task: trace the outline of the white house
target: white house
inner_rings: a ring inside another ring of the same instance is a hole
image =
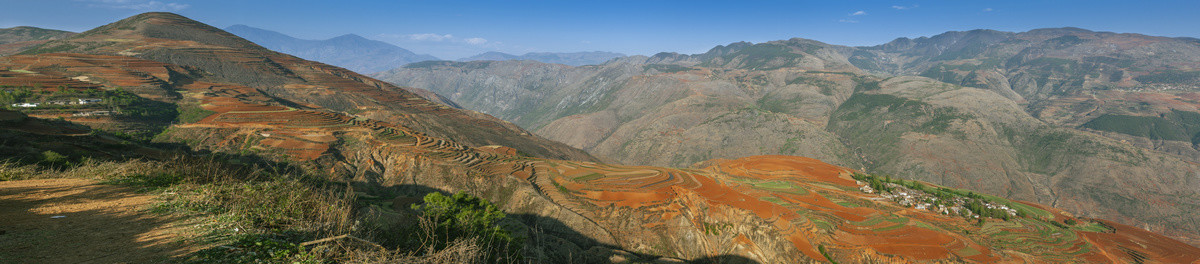
[[[39,105],[39,103],[19,103],[15,104],[12,104],[13,107],[22,107],[29,108],[38,107]]]
[[[85,104],[98,103],[102,101],[102,99],[94,98],[79,98],[81,99],[76,99],[78,100],[78,104]]]

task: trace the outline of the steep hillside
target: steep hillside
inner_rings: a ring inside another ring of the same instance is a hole
[[[269,49],[299,57],[308,60],[316,61],[345,68],[363,74],[378,72],[399,67],[409,63],[439,59],[433,56],[425,54],[417,54],[397,46],[380,41],[370,40],[354,34],[349,34],[324,40],[312,40],[298,39],[278,32],[241,25],[232,25],[224,30]]]
[[[75,78],[80,77],[97,78],[94,82],[112,81],[102,76],[106,71],[81,75],[82,69],[55,67],[55,61],[37,59],[59,56],[59,52],[115,56],[120,58],[102,58],[76,66],[86,68],[96,63],[120,63],[129,59],[141,64],[148,61],[183,66],[181,70],[165,71],[158,75],[138,76],[150,86],[176,98],[181,97],[172,90],[212,83],[232,84],[259,91],[278,104],[297,109],[326,109],[391,122],[407,124],[422,132],[453,139],[471,146],[480,146],[504,143],[533,156],[588,160],[592,159],[588,154],[565,145],[535,136],[510,123],[485,115],[426,100],[413,92],[343,69],[274,52],[216,28],[171,13],[145,13],[63,39],[45,43],[10,58],[15,61],[4,68],[21,71],[16,80],[29,76],[46,75]],[[34,64],[21,63],[19,59],[38,62]],[[161,101],[174,102],[169,96]]]
[[[460,59],[457,61],[496,61],[519,60],[526,60],[537,61],[545,63],[561,64],[573,66],[592,65],[601,64],[610,60],[621,57],[627,56],[619,53],[596,51],[591,52],[555,53],[549,52],[537,52],[527,53],[521,56],[497,52],[488,52],[465,58]],[[394,68],[382,69],[387,70]]]
[[[826,64],[840,69],[849,65],[836,57],[836,52],[824,49],[806,51],[795,47],[795,62],[811,68],[789,67],[767,71],[646,63],[660,58],[628,57],[600,65],[575,67],[526,61],[430,62],[411,64],[403,68],[374,75],[382,80],[433,90],[468,108],[491,114],[535,131],[540,135],[586,150],[599,157],[621,163],[681,167],[713,158],[733,158],[752,155],[781,154],[807,156],[846,166],[859,167],[858,159],[833,135],[823,129],[828,116],[866,77],[850,72],[823,71]],[[746,51],[711,59],[708,64],[785,63],[758,61],[762,54]],[[777,44],[766,44],[772,50]]]
[[[1195,139],[1198,133],[1187,128],[1200,125],[1184,116],[1200,115],[1200,109],[1189,99],[1200,86],[1200,44],[1190,39],[1159,37],[1125,33],[1097,32],[1075,28],[1053,28],[1014,33],[983,30],[950,32],[927,38],[910,39],[902,38],[883,45],[858,49],[849,60],[857,66],[869,71],[902,75],[919,75],[959,85],[989,89],[1025,105],[1025,110],[1041,120],[1064,127],[1083,128],[1114,139],[1127,141],[1144,148],[1177,154],[1194,162],[1200,161]],[[1162,127],[1148,132],[1146,127]]]
[[[1195,177],[1198,153],[1194,148],[1199,126],[1194,92],[1143,88],[1102,89],[1091,88],[1064,93],[1034,92],[1048,99],[1042,99],[999,86],[971,87],[918,77],[889,77],[865,72],[902,74],[929,72],[918,65],[980,60],[975,57],[1014,49],[1004,47],[1011,42],[1052,44],[1032,41],[1038,36],[1048,42],[1056,34],[1092,34],[1079,39],[1100,38],[1136,37],[1160,42],[1128,42],[1110,49],[1131,54],[1160,45],[1184,45],[1177,39],[1065,29],[1011,33],[983,30],[960,32],[866,48],[840,47],[802,39],[761,43],[735,43],[692,55],[661,53],[649,58],[633,57],[594,66],[571,67],[521,62],[427,63],[376,74],[377,78],[402,85],[421,87],[443,94],[467,108],[492,114],[609,160],[627,164],[682,167],[709,159],[771,154],[804,155],[839,165],[1055,205],[1077,214],[1119,221],[1200,243],[1200,226],[1193,225],[1200,180]],[[1169,60],[1129,59],[1147,65],[1186,65],[1197,61],[1182,55]],[[865,56],[876,56],[875,68],[864,64]],[[1046,87],[1074,90],[1063,82]],[[1039,46],[1047,54],[1070,54]],[[1037,68],[1025,65],[1011,69],[1021,71]],[[1005,58],[1001,62],[1023,63]]]

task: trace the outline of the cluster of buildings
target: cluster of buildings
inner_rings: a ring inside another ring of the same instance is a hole
[[[860,181],[857,183],[862,186],[858,189],[866,193],[874,193],[879,192],[881,197],[892,200],[903,206],[910,207],[921,210],[928,210],[944,214],[963,215],[971,214],[966,206],[972,200],[979,200],[965,197],[957,196],[944,200],[934,195],[919,190],[915,190],[899,184],[891,183],[883,183],[893,191],[889,192],[880,192]],[[1010,208],[1006,205],[993,203],[981,200],[980,202],[984,208],[995,210],[1002,210],[1010,216],[1018,216],[1017,209]],[[973,214],[969,216],[975,219],[980,216]]]
[[[85,105],[90,104],[99,103],[103,101],[103,99],[95,98],[80,98],[75,100],[54,100],[45,102],[45,104],[62,105]],[[42,105],[42,103],[16,103],[11,105],[13,107],[28,108],[34,108],[38,107]]]

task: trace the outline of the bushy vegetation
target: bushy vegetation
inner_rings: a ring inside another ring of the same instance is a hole
[[[695,70],[694,68],[686,67],[678,65],[672,64],[648,64],[643,66],[643,70],[649,70],[653,69],[663,73],[672,73],[688,71]]]
[[[507,216],[489,201],[460,192],[450,196],[443,195],[435,192],[424,196],[424,204],[412,206],[424,218],[431,222],[426,224],[425,232],[418,232],[417,238],[429,248],[440,251],[450,247],[454,241],[465,239],[486,247],[485,257],[489,262],[511,262],[519,259],[522,242],[521,238],[514,237],[508,230],[500,226],[500,222]]]
[[[57,45],[40,45],[28,50],[23,51],[17,54],[22,55],[30,55],[48,53],[62,52],[69,51],[76,49],[78,46],[71,44],[55,44]],[[51,44],[53,43],[46,43]]]
[[[776,44],[759,44],[746,47],[730,54],[721,57],[723,63],[727,63],[736,58],[740,59],[741,63],[738,68],[746,69],[767,70],[777,69],[790,66],[796,60],[804,57],[806,55],[799,53],[793,53],[790,47]],[[715,61],[710,60],[701,64],[702,66],[719,67],[725,65],[716,65]]]
[[[116,116],[132,118],[145,121],[169,121],[174,119],[178,114],[175,106],[171,104],[147,99],[130,92],[120,89],[112,90],[90,89],[82,90],[59,87],[57,91],[44,90],[37,88],[19,87],[0,89],[0,101],[8,108],[13,103],[29,102],[42,104],[37,109],[41,111],[64,111],[70,109],[100,109],[114,111]],[[84,98],[91,98],[102,99],[97,103],[80,105],[76,104],[59,105],[46,103],[50,101],[71,101]]]
[[[1140,76],[1133,78],[1140,82],[1147,83],[1170,84],[1195,84],[1200,82],[1200,71],[1188,71],[1168,70]]]
[[[1106,114],[1096,118],[1082,125],[1083,127],[1097,130],[1114,132],[1153,139],[1187,141],[1195,143],[1194,139],[1200,134],[1200,113],[1175,110],[1171,112],[1156,116],[1139,116],[1112,114]]]
[[[924,102],[886,94],[874,94],[856,93],[840,106],[834,118],[841,121],[851,121],[866,118],[872,118],[881,111],[900,119],[891,126],[903,124],[910,126],[915,131],[931,134],[943,134],[948,132],[952,122],[971,120],[973,116],[950,107],[936,107]]]
[[[930,59],[932,61],[952,60],[974,58],[979,56],[986,52],[988,48],[988,44],[981,42],[974,42],[963,45],[961,48],[954,50],[946,51],[939,55]]]
[[[969,219],[976,215],[982,217],[1009,220],[1011,216],[1008,211],[997,208],[989,208],[986,204],[1004,205],[1016,210],[1016,217],[1027,217],[1029,213],[1011,202],[987,197],[973,192],[940,187],[936,187],[915,181],[908,181],[901,179],[894,179],[889,176],[879,176],[870,174],[856,173],[851,177],[865,183],[873,189],[880,193],[895,193],[897,186],[927,194],[937,199],[923,199],[919,201],[928,203],[934,206],[960,206],[965,210],[960,212],[961,216]]]
[[[5,86],[0,88],[0,107],[11,108],[11,104],[26,102],[35,95],[32,90],[27,87],[13,87]]]
[[[118,89],[109,91],[95,90],[82,91],[86,96],[94,96],[103,99],[102,103],[110,108],[114,111],[119,112],[121,116],[142,120],[169,121],[175,119],[178,114],[175,106],[171,104],[147,99],[126,91]]]
[[[818,77],[808,76],[801,75],[793,79],[786,82],[786,84],[790,85],[797,84],[805,84],[814,86],[818,87],[821,94],[829,96],[833,95],[834,88],[837,86],[837,83],[824,79]]]
[[[177,110],[179,113],[177,119],[179,123],[194,123],[199,121],[206,117],[216,113],[216,112],[204,109],[198,106],[194,105],[182,105],[181,103]]]

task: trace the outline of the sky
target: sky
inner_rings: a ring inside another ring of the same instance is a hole
[[[1200,37],[1200,0],[1125,1],[1097,0],[1020,0],[998,1],[964,0],[921,1],[838,0],[812,1],[678,1],[656,0],[626,1],[557,1],[353,0],[331,1],[297,0],[286,1],[224,0],[0,0],[0,27],[31,26],[80,32],[144,12],[157,11],[173,12],[220,28],[240,24],[279,32],[303,39],[325,39],[347,34],[355,34],[444,59],[456,59],[490,51],[518,54],[537,52],[611,51],[632,55],[652,55],[659,52],[702,53],[715,46],[741,41],[762,42],[800,37],[837,45],[866,46],[882,44],[899,37],[931,36],[948,31],[987,29],[1017,32],[1040,28],[1073,26],[1093,30],[1175,37]]]

